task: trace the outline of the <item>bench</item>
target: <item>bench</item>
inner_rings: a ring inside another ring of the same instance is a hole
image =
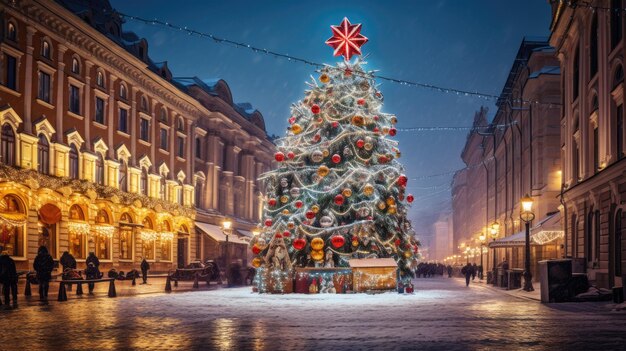
[[[214,275],[213,266],[206,266],[208,267],[188,268],[179,268],[169,272],[167,276],[166,281],[165,292],[171,292],[171,281],[174,281],[174,286],[177,287],[178,285],[178,281],[193,281],[193,288],[199,288],[199,280],[201,279],[207,282],[207,285],[210,285],[210,282]]]
[[[60,280],[59,283],[60,283],[58,295],[58,301],[67,301],[66,285],[77,284],[76,295],[83,295],[82,284],[109,282],[108,297],[112,298],[117,296],[115,286],[115,278],[102,278],[100,279],[64,280]]]

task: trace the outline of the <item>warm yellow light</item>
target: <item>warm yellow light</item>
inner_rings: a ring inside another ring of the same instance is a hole
[[[223,221],[222,226],[223,224],[223,229],[226,230],[230,230],[232,225],[232,222],[229,220],[227,219]]]
[[[257,228],[256,228],[251,231],[253,235],[254,236],[258,236],[260,234],[260,230]]]
[[[532,212],[533,199],[527,194],[521,199],[522,212]]]
[[[479,236],[479,240],[482,242],[484,242],[486,238],[486,235],[483,233],[482,232]]]

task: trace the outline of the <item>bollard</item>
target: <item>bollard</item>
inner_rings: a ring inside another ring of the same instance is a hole
[[[171,286],[170,277],[168,276],[166,280],[165,291],[167,292],[171,292],[172,290]]]
[[[30,281],[28,277],[27,276],[26,283],[24,294],[26,296],[32,296],[31,287]]]
[[[175,280],[174,282],[174,286],[177,287],[178,287],[178,280]]]
[[[82,283],[78,283],[77,286],[76,295],[83,295]]]
[[[132,282],[132,286],[136,286],[136,279],[134,273],[133,275]]]
[[[110,282],[109,286],[108,297],[112,298],[115,297],[116,297],[116,291],[115,286],[114,279],[111,279]]]
[[[199,288],[198,276],[197,272],[194,277],[194,278],[193,288],[195,289]]]
[[[59,286],[59,289],[58,296],[57,300],[61,302],[63,301],[67,301],[67,297],[66,293],[65,284],[64,284],[61,282]]]

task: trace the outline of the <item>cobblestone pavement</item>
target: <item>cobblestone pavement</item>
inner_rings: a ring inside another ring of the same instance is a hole
[[[103,295],[76,297],[69,293],[70,301],[60,303],[52,300],[48,306],[39,306],[35,298],[13,310],[0,311],[1,333],[0,350],[74,350],[144,349],[273,350],[496,350],[553,350],[626,349],[626,313],[611,311],[611,303],[591,303],[543,305],[535,301],[517,298],[477,284],[466,288],[460,279],[425,278],[415,280],[417,291],[413,296],[388,293],[373,295],[259,295],[251,293],[249,288],[220,289],[185,292],[141,294],[111,299]]]

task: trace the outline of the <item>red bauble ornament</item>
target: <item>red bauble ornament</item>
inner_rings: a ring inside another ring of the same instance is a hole
[[[379,131],[380,131],[378,127],[375,127],[373,130],[374,133],[379,133]]]
[[[401,191],[398,195],[398,199],[399,201],[403,201],[404,200],[404,196],[402,192]]]
[[[382,155],[378,157],[378,162],[381,164],[387,163],[388,161],[387,157],[384,155]]]
[[[376,121],[380,120],[379,119],[379,117],[380,116],[376,115],[372,118]]]
[[[282,235],[283,237],[287,238],[291,236],[291,233],[288,231],[284,231]]]
[[[341,156],[337,154],[334,154],[331,159],[333,163],[337,164],[338,163],[341,161]]]
[[[412,194],[408,194],[410,195],[407,195],[406,199],[408,203],[412,203],[414,200],[414,196]]]
[[[344,196],[341,194],[339,194],[335,196],[334,201],[336,205],[341,206],[344,202]]]
[[[400,246],[401,242],[401,241],[400,239],[396,239],[394,243],[395,243],[395,246]]]
[[[304,248],[306,245],[306,240],[302,238],[298,238],[294,240],[293,240],[292,244],[293,246],[296,250],[300,250]]]
[[[365,143],[364,140],[360,139],[358,141],[357,139],[356,146],[359,148],[363,148]]]
[[[264,223],[266,225],[264,226],[270,227],[272,224],[272,220],[268,218],[269,219],[266,219]]]
[[[314,143],[315,142],[319,142],[321,138],[321,135],[319,134],[315,134],[313,138]]]
[[[278,239],[282,238],[282,235],[279,233],[277,233],[273,236]]]
[[[366,219],[371,221],[372,219],[373,221],[373,217],[372,216],[368,216]]]
[[[320,108],[317,104],[313,104],[311,108],[311,112],[314,114],[319,114],[320,112]]]
[[[295,207],[299,209],[300,208],[303,206],[303,202],[299,200],[297,200],[294,205],[295,205]]]
[[[332,125],[333,128],[337,128],[339,125],[339,124],[337,121],[333,121],[331,125]]]
[[[365,99],[361,99],[363,98],[357,100],[357,102],[358,105],[365,105],[365,101],[366,103]]]
[[[252,251],[254,255],[258,255],[261,251],[261,249],[256,245],[255,245],[252,247]]]
[[[352,70],[348,68],[344,71],[344,76],[347,77],[351,76],[352,74]]]
[[[397,184],[404,187],[407,183],[408,182],[408,178],[404,175],[401,175],[398,177]]]
[[[313,211],[309,210],[310,211],[306,211],[305,215],[307,219],[313,219],[315,217],[315,213]]]
[[[342,247],[345,243],[345,239],[343,236],[339,235],[336,235],[331,238],[331,244],[332,244],[334,248],[338,248]]]
[[[290,152],[287,153],[287,158],[292,159],[296,158],[295,157],[295,153],[290,151]]]
[[[274,206],[276,205],[277,201],[275,198],[270,198],[268,201],[268,205],[273,207]]]
[[[347,18],[344,18],[340,25],[336,26],[331,26],[333,36],[326,41],[326,44],[330,46],[334,49],[334,56],[344,56],[348,61],[354,55],[361,55],[360,47],[366,43],[369,39],[360,34],[361,28],[361,24],[351,24]]]
[[[279,162],[285,161],[284,160],[285,156],[282,152],[279,152],[275,153],[275,160]]]
[[[296,120],[296,118],[294,117],[292,117],[288,119],[289,124],[294,124]]]
[[[395,136],[397,133],[397,129],[395,128],[390,128],[388,133],[389,133],[390,136]]]

